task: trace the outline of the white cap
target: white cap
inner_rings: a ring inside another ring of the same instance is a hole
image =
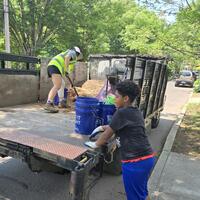
[[[74,48],[77,53],[81,54],[80,48],[76,46]]]

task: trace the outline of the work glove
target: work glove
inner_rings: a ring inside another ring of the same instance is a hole
[[[104,132],[104,130],[103,126],[98,126],[98,127],[94,129],[89,138],[90,140],[95,137],[95,136],[101,132]]]
[[[95,128],[91,134],[91,135],[97,133],[105,131],[104,130],[103,126],[97,126],[99,127]]]
[[[90,148],[94,149],[98,148],[98,145],[97,147],[96,142],[95,142],[88,141],[84,143],[84,145]]]

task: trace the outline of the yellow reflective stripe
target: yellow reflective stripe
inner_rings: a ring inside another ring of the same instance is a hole
[[[75,64],[77,61],[78,60],[73,60],[68,63],[72,64]]]
[[[75,68],[75,65],[73,64],[69,64],[68,71],[70,73],[74,72]]]
[[[54,60],[60,65],[62,69],[62,73],[64,74],[64,65],[63,67],[59,59],[55,57],[51,60]]]
[[[60,54],[59,55],[64,59],[66,55]]]
[[[51,59],[51,61],[55,61],[56,62],[58,66],[57,66],[63,75],[64,75],[65,71],[66,71],[65,66],[65,56],[67,55],[68,51],[66,51],[66,52],[58,54],[58,55]],[[69,65],[67,70],[69,73],[73,71],[74,71],[74,65],[77,61],[77,59],[69,61]]]

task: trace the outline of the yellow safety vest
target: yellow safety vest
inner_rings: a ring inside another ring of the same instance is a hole
[[[68,51],[64,52],[63,52],[59,54],[52,58],[48,65],[48,66],[53,65],[57,67],[62,75],[64,76],[66,71],[65,64],[65,56],[67,55]],[[75,68],[74,66],[77,61],[76,59],[71,61],[70,61],[69,65],[68,70],[67,72],[69,73],[73,72]]]

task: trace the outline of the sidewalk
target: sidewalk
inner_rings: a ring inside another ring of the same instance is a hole
[[[191,156],[187,156],[179,153],[171,152],[172,147],[175,137],[180,125],[184,115],[186,111],[186,106],[185,106],[171,130],[168,136],[166,141],[162,152],[149,180],[149,189],[150,195],[152,200],[200,200],[200,159],[195,158]],[[188,103],[200,103],[200,98],[195,97],[191,97]]]

